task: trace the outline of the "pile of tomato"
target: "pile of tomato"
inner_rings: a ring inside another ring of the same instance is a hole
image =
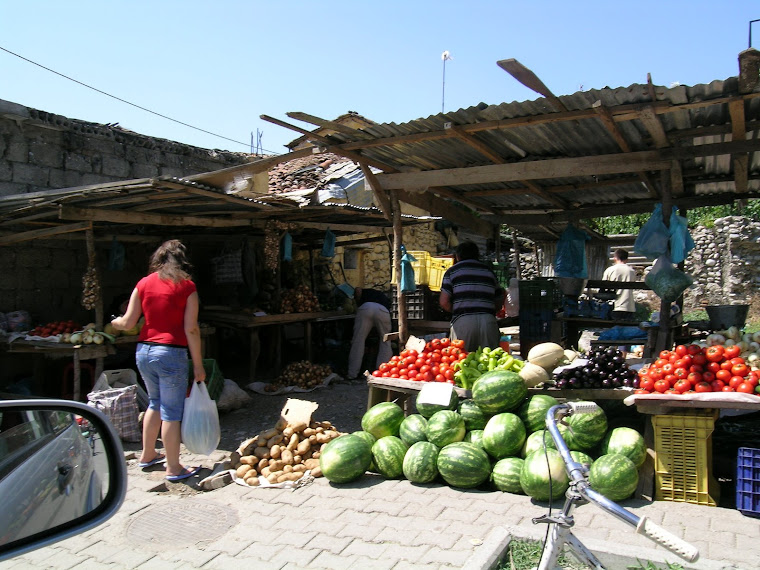
[[[66,333],[72,333],[77,330],[79,330],[79,326],[72,320],[65,321],[61,320],[62,321],[55,321],[42,325],[37,326],[28,333],[31,336],[48,337]]]
[[[463,340],[452,340],[448,338],[436,338],[427,342],[422,352],[412,349],[403,349],[399,355],[395,355],[387,362],[382,364],[371,374],[375,377],[394,378],[417,381],[455,383],[454,378],[455,370],[453,366],[455,362],[465,359],[467,355]]]
[[[655,362],[639,371],[637,393],[656,393],[683,394],[691,392],[737,392],[753,394],[760,394],[760,371],[752,370],[740,355],[741,348],[736,345],[729,346],[717,345],[704,348],[694,344],[676,346],[673,351],[665,350],[659,353],[659,357]]]

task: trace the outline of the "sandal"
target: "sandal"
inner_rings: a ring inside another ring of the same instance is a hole
[[[166,481],[175,482],[187,479],[195,475],[200,471],[202,467],[201,466],[192,469],[184,468],[182,473],[175,475],[168,475],[165,477]]]
[[[138,467],[143,468],[143,469],[166,461],[166,457],[163,455],[157,455],[154,459],[148,462],[142,462],[138,463]]]

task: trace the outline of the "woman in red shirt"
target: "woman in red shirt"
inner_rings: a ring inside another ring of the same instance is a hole
[[[136,351],[137,366],[147,389],[150,402],[143,421],[143,448],[138,462],[142,468],[166,461],[166,478],[171,481],[186,479],[196,474],[200,468],[186,468],[180,462],[181,423],[187,389],[188,363],[188,350],[193,363],[194,379],[198,383],[205,380],[206,375],[202,360],[200,333],[198,322],[199,301],[196,287],[189,274],[191,267],[187,260],[185,246],[178,240],[171,240],[162,244],[151,256],[149,266],[150,274],[139,281],[132,293],[125,314],[112,320],[112,327],[121,330],[133,328],[142,314],[146,319],[141,330]],[[166,456],[159,455],[155,447],[160,430]]]

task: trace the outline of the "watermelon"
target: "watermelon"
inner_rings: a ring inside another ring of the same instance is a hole
[[[450,401],[447,405],[432,404],[419,402],[420,394],[417,395],[416,402],[416,407],[419,414],[426,418],[430,418],[435,413],[442,410],[456,410],[459,403],[459,397],[456,390],[452,390]]]
[[[371,448],[377,440],[373,435],[367,432],[360,430],[353,432],[353,434],[364,439],[368,443]],[[377,468],[373,459],[368,467],[367,470],[368,471],[377,473]]]
[[[393,436],[386,436],[377,440],[371,448],[372,457],[378,472],[384,477],[388,479],[396,478],[401,476],[403,472],[403,461],[408,447],[399,437]]]
[[[465,421],[466,430],[482,430],[485,426],[490,416],[490,415],[484,413],[482,409],[471,399],[461,400],[458,411]]]
[[[500,460],[494,465],[490,479],[495,488],[501,491],[516,494],[524,494],[520,483],[520,474],[525,460],[515,457],[508,457]]]
[[[482,440],[483,436],[483,430],[473,430],[466,432],[463,441],[472,443],[485,450]]]
[[[585,453],[580,451],[572,450],[570,453],[571,457],[577,462],[583,465],[591,466],[595,460],[592,457]]]
[[[438,476],[437,460],[439,453],[439,448],[435,445],[426,441],[420,441],[415,443],[409,448],[404,457],[402,465],[403,475],[410,481],[414,483],[429,483],[435,480]]]
[[[491,473],[491,466],[489,458],[486,452],[475,444],[464,442],[454,442],[440,450],[437,461],[437,466],[441,476],[447,484],[453,487],[471,488],[476,487],[486,481]]]
[[[389,435],[398,436],[399,432],[399,428],[405,416],[404,412],[400,406],[393,402],[382,402],[369,409],[363,416],[361,422],[361,426],[363,430],[368,432],[378,439]]]
[[[406,417],[402,422],[399,428],[399,436],[403,442],[410,446],[417,442],[423,441],[427,441],[426,431],[427,425],[427,421],[421,414],[413,414]]]
[[[550,434],[547,430],[538,430],[527,436],[525,443],[521,451],[521,456],[524,458],[531,454],[532,452],[542,450],[546,447],[553,449],[556,449],[554,441]]]
[[[623,455],[614,453],[600,456],[591,466],[589,472],[589,482],[592,488],[614,501],[626,499],[635,491],[638,485],[638,470],[632,461]]]
[[[432,415],[428,420],[426,432],[427,440],[440,448],[442,448],[451,443],[462,441],[465,435],[466,431],[463,418],[457,412],[450,410],[441,410]]]
[[[526,457],[520,474],[520,484],[525,494],[539,501],[546,501],[550,499],[557,499],[563,496],[569,486],[569,478],[566,471],[564,461],[557,450],[547,448],[545,452],[543,450],[532,453]]]
[[[472,389],[472,398],[485,414],[494,414],[511,411],[518,408],[527,395],[527,388],[523,379],[516,372],[500,370],[483,373],[476,381]]]
[[[346,434],[332,440],[322,447],[319,459],[319,464],[325,479],[335,483],[347,483],[359,478],[369,467],[372,458],[371,447],[363,438],[352,434]]]
[[[488,422],[483,431],[483,446],[488,453],[496,459],[500,459],[511,456],[517,456],[522,448],[526,438],[526,433],[524,425],[518,416],[512,413],[505,412],[494,415]]]
[[[609,431],[602,442],[601,449],[601,454],[607,454],[616,453],[624,455],[630,459],[638,469],[644,463],[647,453],[647,446],[642,435],[637,431],[631,428],[625,427],[619,427]]]
[[[560,430],[570,450],[587,451],[593,448],[602,441],[606,434],[608,425],[605,412],[601,408],[597,408],[594,412],[581,414],[573,414],[566,419],[567,426],[560,424]]]
[[[545,428],[546,413],[552,406],[560,404],[554,397],[542,394],[534,394],[527,400],[523,402],[516,413],[524,423],[527,433],[529,434]]]

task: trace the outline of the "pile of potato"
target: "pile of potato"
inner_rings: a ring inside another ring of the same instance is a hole
[[[326,377],[330,375],[332,371],[329,365],[312,363],[306,360],[291,363],[283,370],[282,374],[264,388],[268,392],[274,392],[278,391],[284,387],[293,386],[305,389],[315,388],[323,383]]]
[[[231,454],[230,460],[238,478],[242,478],[249,486],[259,486],[259,476],[263,476],[272,484],[288,481],[298,481],[308,469],[313,477],[322,477],[319,461],[321,447],[342,434],[328,421],[311,421],[308,425],[304,422],[289,423],[282,418],[275,427],[243,442],[236,451]]]

